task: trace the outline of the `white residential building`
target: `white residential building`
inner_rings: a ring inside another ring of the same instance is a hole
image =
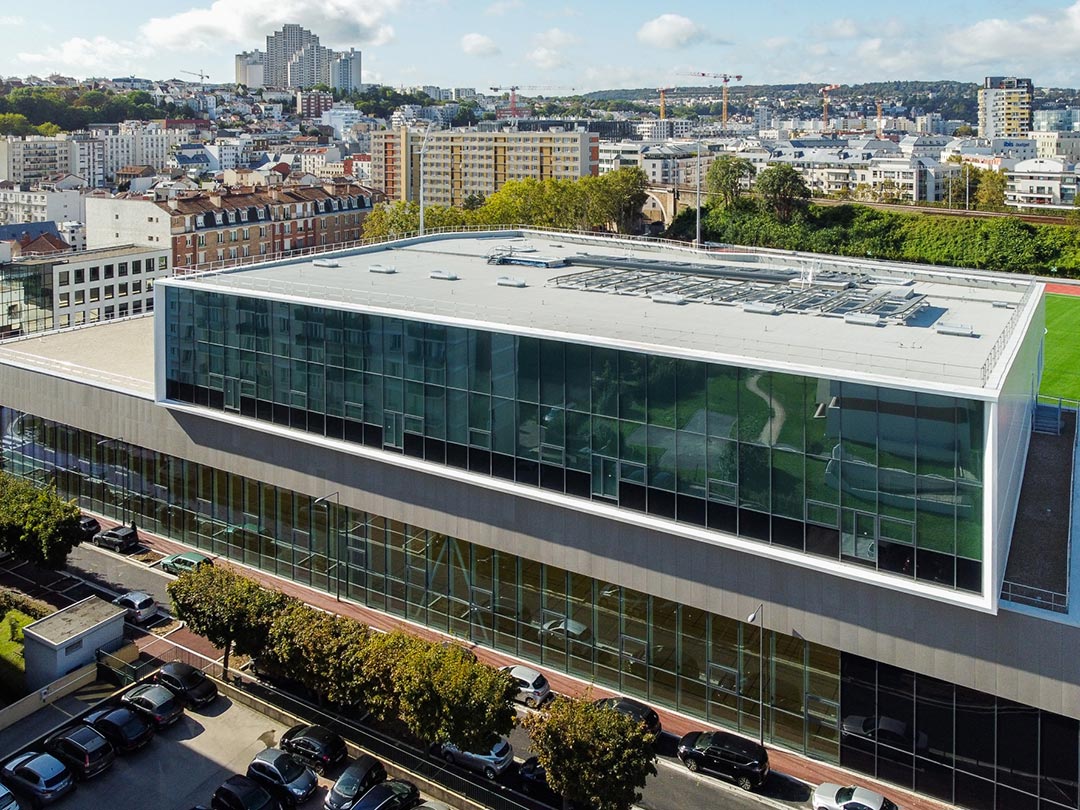
[[[40,136],[29,136],[22,138],[10,136],[0,140],[0,181],[7,180],[17,183],[32,183],[45,180],[51,176],[64,173],[78,174],[76,142],[64,134],[50,137]]]
[[[7,182],[0,184],[0,225],[34,222],[53,221],[59,223],[68,220],[81,221],[85,219],[85,196],[82,192],[74,190],[54,191],[42,189],[30,189]]]
[[[235,58],[235,80],[237,84],[245,86],[250,89],[261,88],[264,84],[265,55],[261,50],[256,50],[237,54]]]
[[[1031,133],[1031,138],[1036,143],[1037,157],[1062,159],[1072,162],[1080,162],[1080,131],[1046,131],[1036,130]]]
[[[1018,162],[1007,174],[1006,204],[1015,207],[1028,207],[1070,209],[1074,207],[1077,191],[1077,168],[1074,163],[1061,160],[1045,158],[1037,158]]]

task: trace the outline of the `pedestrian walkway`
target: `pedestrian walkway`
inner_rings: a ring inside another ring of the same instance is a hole
[[[385,631],[399,630],[433,641],[451,640],[470,647],[482,662],[495,666],[527,662],[498,651],[473,645],[469,642],[348,601],[339,601],[334,596],[223,558],[217,558],[214,562],[231,566],[264,585],[300,599],[317,608],[353,618],[374,628]],[[842,784],[856,784],[873,789],[891,798],[904,810],[944,810],[951,805],[906,791],[891,784],[880,782],[861,774],[849,772],[831,764],[807,758],[769,744],[769,758],[773,770],[813,786],[826,782]],[[609,690],[564,673],[544,670],[555,693],[573,696],[591,695],[601,697],[615,694]],[[704,721],[655,705],[665,731],[678,737],[690,731],[710,727]],[[140,529],[140,536],[144,545],[166,554],[190,549],[174,541],[154,536]],[[174,631],[168,638],[201,651],[208,643],[185,629],[184,641]]]

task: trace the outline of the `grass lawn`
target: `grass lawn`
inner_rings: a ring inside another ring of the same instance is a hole
[[[1080,400],[1080,296],[1050,294],[1046,296],[1046,336],[1043,377],[1040,392],[1043,396]]]
[[[12,609],[6,613],[0,623],[0,700],[6,703],[10,703],[25,695],[25,664],[23,651],[22,628],[34,621],[34,619],[18,610]],[[13,638],[13,625],[15,633]]]

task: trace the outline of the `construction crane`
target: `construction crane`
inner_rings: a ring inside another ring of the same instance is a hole
[[[187,70],[181,70],[180,72],[199,77],[200,83],[201,84],[205,83],[205,79],[209,78],[209,74],[207,74],[202,71],[195,72]]]
[[[883,138],[883,131],[884,123],[882,115],[883,108],[882,99],[876,99],[876,113],[877,117],[876,124],[876,136],[879,140]]]
[[[728,85],[731,80],[741,81],[743,75],[723,73],[695,72],[679,74],[685,76],[689,76],[704,77],[718,79],[722,80],[722,129],[726,130],[728,114]]]
[[[675,87],[662,87],[658,89],[660,102],[659,105],[659,116],[660,120],[665,120],[666,116],[666,93],[670,92],[676,89]]]
[[[495,86],[491,86],[490,91],[498,93],[509,92],[509,103],[510,117],[515,118],[521,117],[517,102],[517,91],[522,89],[527,90],[556,90],[569,89],[573,92],[574,88],[569,88],[554,86],[526,85],[528,86],[511,85],[503,87]]]
[[[822,95],[823,99],[823,134],[829,131],[829,93],[840,88],[841,84],[831,84],[820,89],[819,91]]]

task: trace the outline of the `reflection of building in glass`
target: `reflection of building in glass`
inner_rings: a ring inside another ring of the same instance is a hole
[[[120,350],[89,350],[66,333],[43,338],[28,361],[0,349],[4,467],[47,479],[95,512],[134,515],[140,527],[298,582],[751,734],[757,734],[759,683],[765,696],[766,737],[778,744],[972,807],[1076,807],[1080,703],[1059,698],[1080,688],[1064,658],[1080,631],[998,603],[1020,483],[1042,341],[1042,287],[1022,280],[821,263],[792,255],[777,265],[748,256],[705,257],[605,239],[506,233],[488,237],[453,237],[159,282],[155,317],[94,327]],[[1051,731],[1074,756],[1025,759]],[[758,657],[759,627],[741,620],[763,601],[764,661]],[[97,382],[87,385],[71,367],[91,369]],[[62,373],[47,362],[60,354],[70,363]],[[1017,669],[1041,688],[1019,688]]]

